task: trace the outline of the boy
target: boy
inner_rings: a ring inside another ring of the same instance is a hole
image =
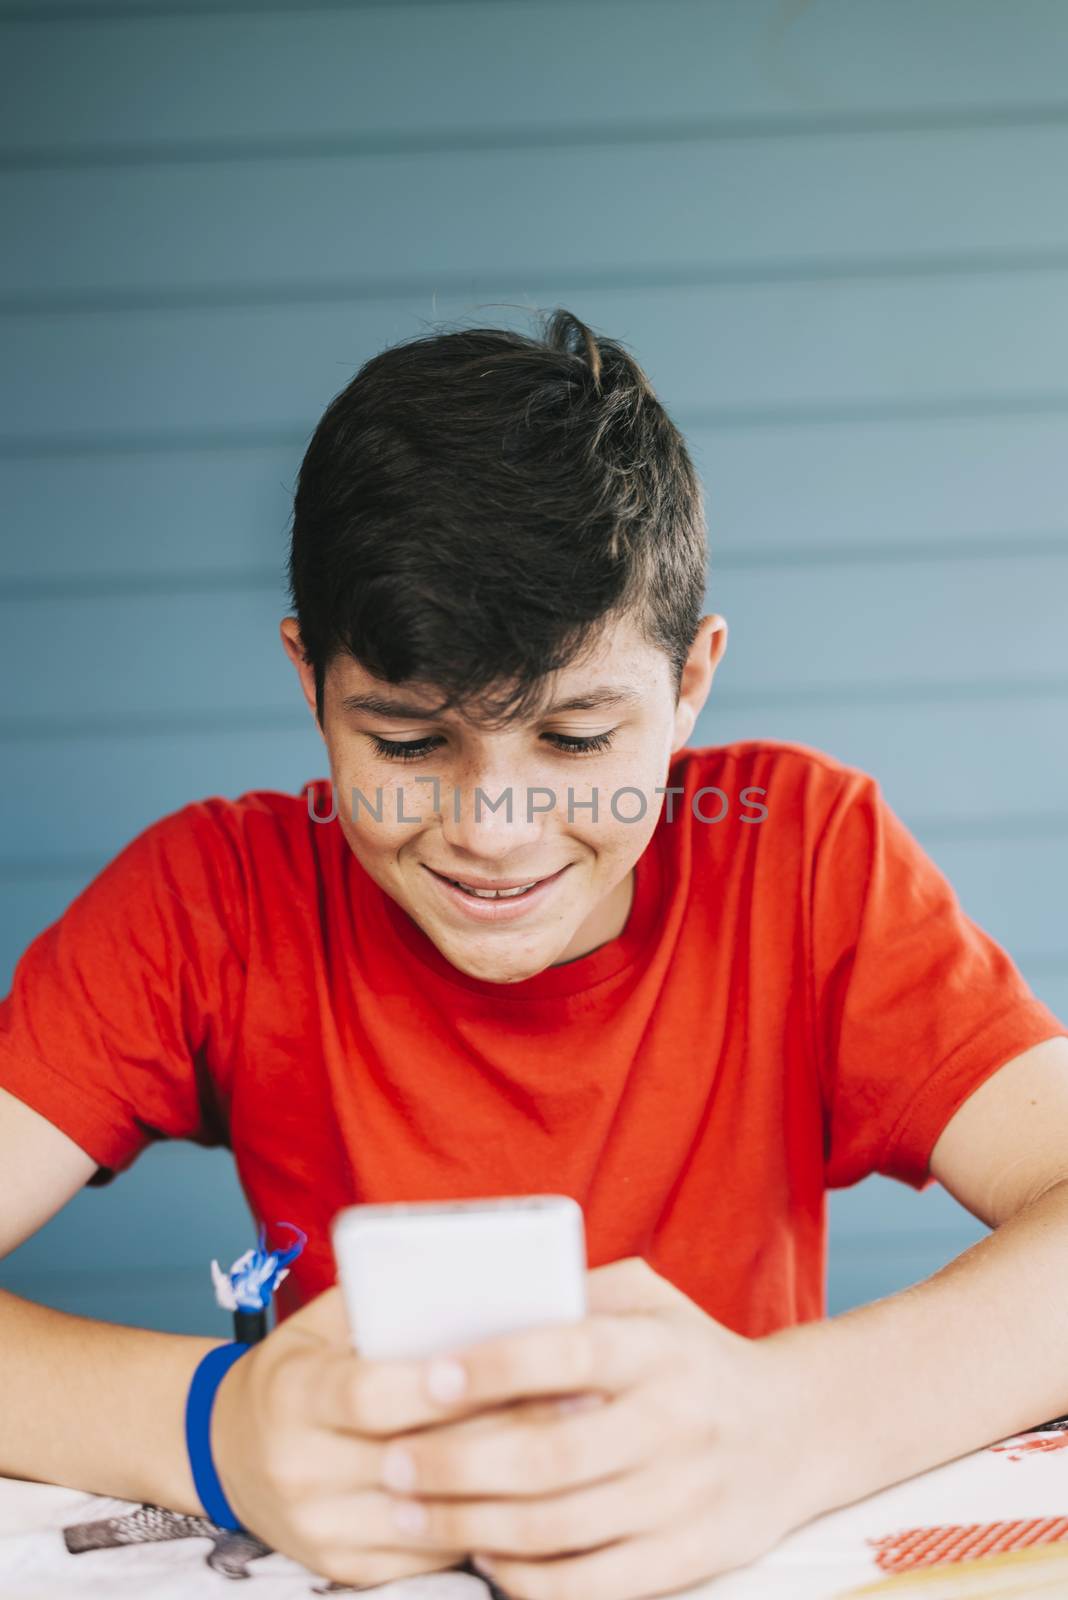
[[[6,1203],[0,1252],[29,1235],[85,1182],[120,1170],[157,1136],[230,1144],[255,1218],[296,1223],[310,1238],[280,1294],[280,1325],[222,1378],[211,1428],[214,1465],[236,1518],[269,1543],[341,1583],[373,1584],[485,1554],[510,1594],[616,1600],[664,1592],[749,1560],[810,1515],[1068,1409],[1068,1292],[1058,1288],[1068,1227],[1068,1032],[981,929],[863,773],[807,746],[770,741],[687,747],[727,641],[724,618],[702,614],[707,542],[698,481],[683,441],[628,352],[557,310],[536,339],[490,328],[427,336],[375,356],[325,411],[299,472],[289,573],[294,611],[280,631],[327,750],[331,781],[195,802],[145,829],[24,953],[0,1017],[0,1148]],[[327,1230],[342,1204],[544,1191],[571,1193],[585,1207],[591,1314],[577,1330],[537,1330],[433,1367],[467,1387],[433,1392],[419,1363],[363,1363],[347,1349]],[[221,1342],[92,1324],[1,1295],[0,1341],[8,1388],[0,1431],[0,1471],[201,1512],[181,1432],[193,1369]],[[935,1177],[996,1231],[925,1285],[823,1321],[824,1192],[876,1170],[921,1188]],[[1011,1308],[1040,1284],[1047,1317],[1015,1320]]]

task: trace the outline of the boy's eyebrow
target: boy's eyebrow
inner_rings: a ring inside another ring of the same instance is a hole
[[[638,705],[643,697],[638,690],[626,685],[613,686],[607,685],[595,689],[585,694],[556,702],[548,708],[549,712],[597,709],[604,707],[618,705]]]
[[[340,703],[344,711],[405,720],[432,720],[435,714],[431,708],[400,699],[373,693],[347,695]],[[628,685],[604,685],[578,696],[554,703],[542,715],[571,710],[591,710],[611,706],[636,705],[642,700],[640,692]]]

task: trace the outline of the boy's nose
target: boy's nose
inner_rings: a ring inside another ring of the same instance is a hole
[[[473,858],[500,859],[517,858],[525,846],[536,844],[544,832],[546,820],[556,809],[557,797],[549,786],[518,784],[504,779],[498,783],[480,782],[459,786],[453,791],[444,791],[442,797],[442,831],[447,841],[456,848],[469,851]]]

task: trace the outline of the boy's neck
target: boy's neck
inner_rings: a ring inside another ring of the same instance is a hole
[[[633,901],[635,886],[635,870],[632,866],[629,873],[579,927],[562,957],[551,965],[555,967],[567,964],[589,954],[620,935],[626,926]]]

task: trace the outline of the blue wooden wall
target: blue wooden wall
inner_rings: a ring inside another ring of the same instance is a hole
[[[766,736],[809,742],[879,776],[888,799],[955,884],[966,909],[1009,948],[1040,996],[1068,1017],[1068,205],[1068,6],[1061,0],[397,0],[378,3],[39,0],[1,6],[2,426],[0,887],[0,983],[26,944],[137,830],[193,797],[299,785],[326,767],[277,635],[292,484],[308,436],[326,403],[370,353],[445,320],[531,326],[524,308],[564,305],[631,346],[689,439],[705,482],[713,551],[708,606],[729,618],[730,650],[693,743]],[[247,1222],[226,1154],[178,1146],[154,1151],[108,1190],[86,1192],[5,1264],[0,1282],[72,1309],[179,1329],[215,1326],[205,1263],[245,1247]],[[832,1310],[923,1276],[985,1231],[947,1196],[875,1179],[833,1197]]]

